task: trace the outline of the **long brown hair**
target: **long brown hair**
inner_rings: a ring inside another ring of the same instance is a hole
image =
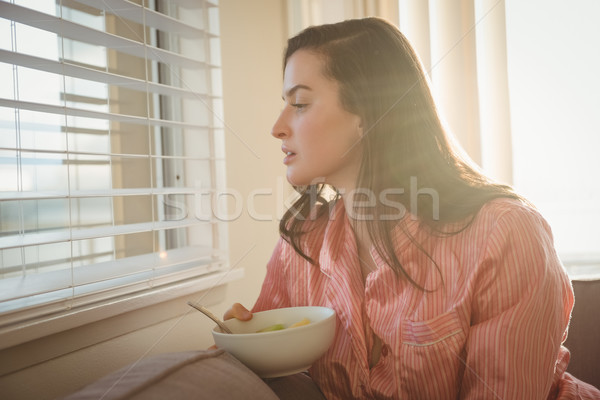
[[[348,111],[361,117],[364,133],[362,140],[363,153],[357,186],[378,194],[389,188],[403,188],[403,193],[394,196],[394,200],[415,215],[423,225],[435,233],[452,234],[461,230],[445,231],[449,224],[464,221],[463,229],[467,227],[482,206],[490,200],[499,197],[520,198],[510,187],[492,182],[467,160],[461,157],[449,139],[436,109],[424,71],[417,55],[404,35],[393,25],[379,18],[365,18],[307,28],[289,40],[284,59],[284,68],[292,54],[301,49],[310,51],[322,57],[325,65],[324,75],[338,82],[341,105]],[[306,219],[325,219],[329,208],[325,204],[338,201],[340,194],[329,200],[322,196],[323,183],[295,188],[301,196],[284,215],[280,223],[280,233],[300,255],[316,265],[308,250],[302,248],[300,238],[307,230]],[[374,217],[366,221],[368,233],[381,257],[398,273],[402,274],[413,284],[420,287],[406,272],[395,254],[390,232],[400,219],[380,218],[396,210],[378,202],[374,209]],[[419,187],[435,192],[438,196],[418,195]],[[425,250],[411,237],[418,247]]]

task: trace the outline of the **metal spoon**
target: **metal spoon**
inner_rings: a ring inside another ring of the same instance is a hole
[[[206,308],[204,306],[197,304],[193,303],[189,300],[187,304],[201,312],[214,321],[220,327],[222,331],[226,333],[231,334],[233,333],[224,323]]]

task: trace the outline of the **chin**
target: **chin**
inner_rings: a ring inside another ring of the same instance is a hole
[[[301,186],[307,186],[311,184],[320,183],[324,182],[324,178],[316,178],[312,177],[300,176],[294,173],[288,169],[286,176],[287,180],[291,185],[296,187]]]
[[[294,187],[305,186],[309,184],[307,183],[303,180],[294,179],[293,177],[289,177],[288,175],[287,179],[288,183]]]

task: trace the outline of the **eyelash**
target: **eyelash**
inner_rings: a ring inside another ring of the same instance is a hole
[[[303,110],[307,105],[308,104],[300,103],[292,103],[290,105],[298,110]]]

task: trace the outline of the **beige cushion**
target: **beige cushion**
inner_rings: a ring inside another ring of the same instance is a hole
[[[184,399],[228,399],[261,400],[278,399],[274,392],[256,375],[232,356],[221,349],[190,352],[169,353],[146,358],[123,368],[91,384],[66,398],[70,400],[79,399],[102,399],[106,400],[127,399],[173,400]]]

